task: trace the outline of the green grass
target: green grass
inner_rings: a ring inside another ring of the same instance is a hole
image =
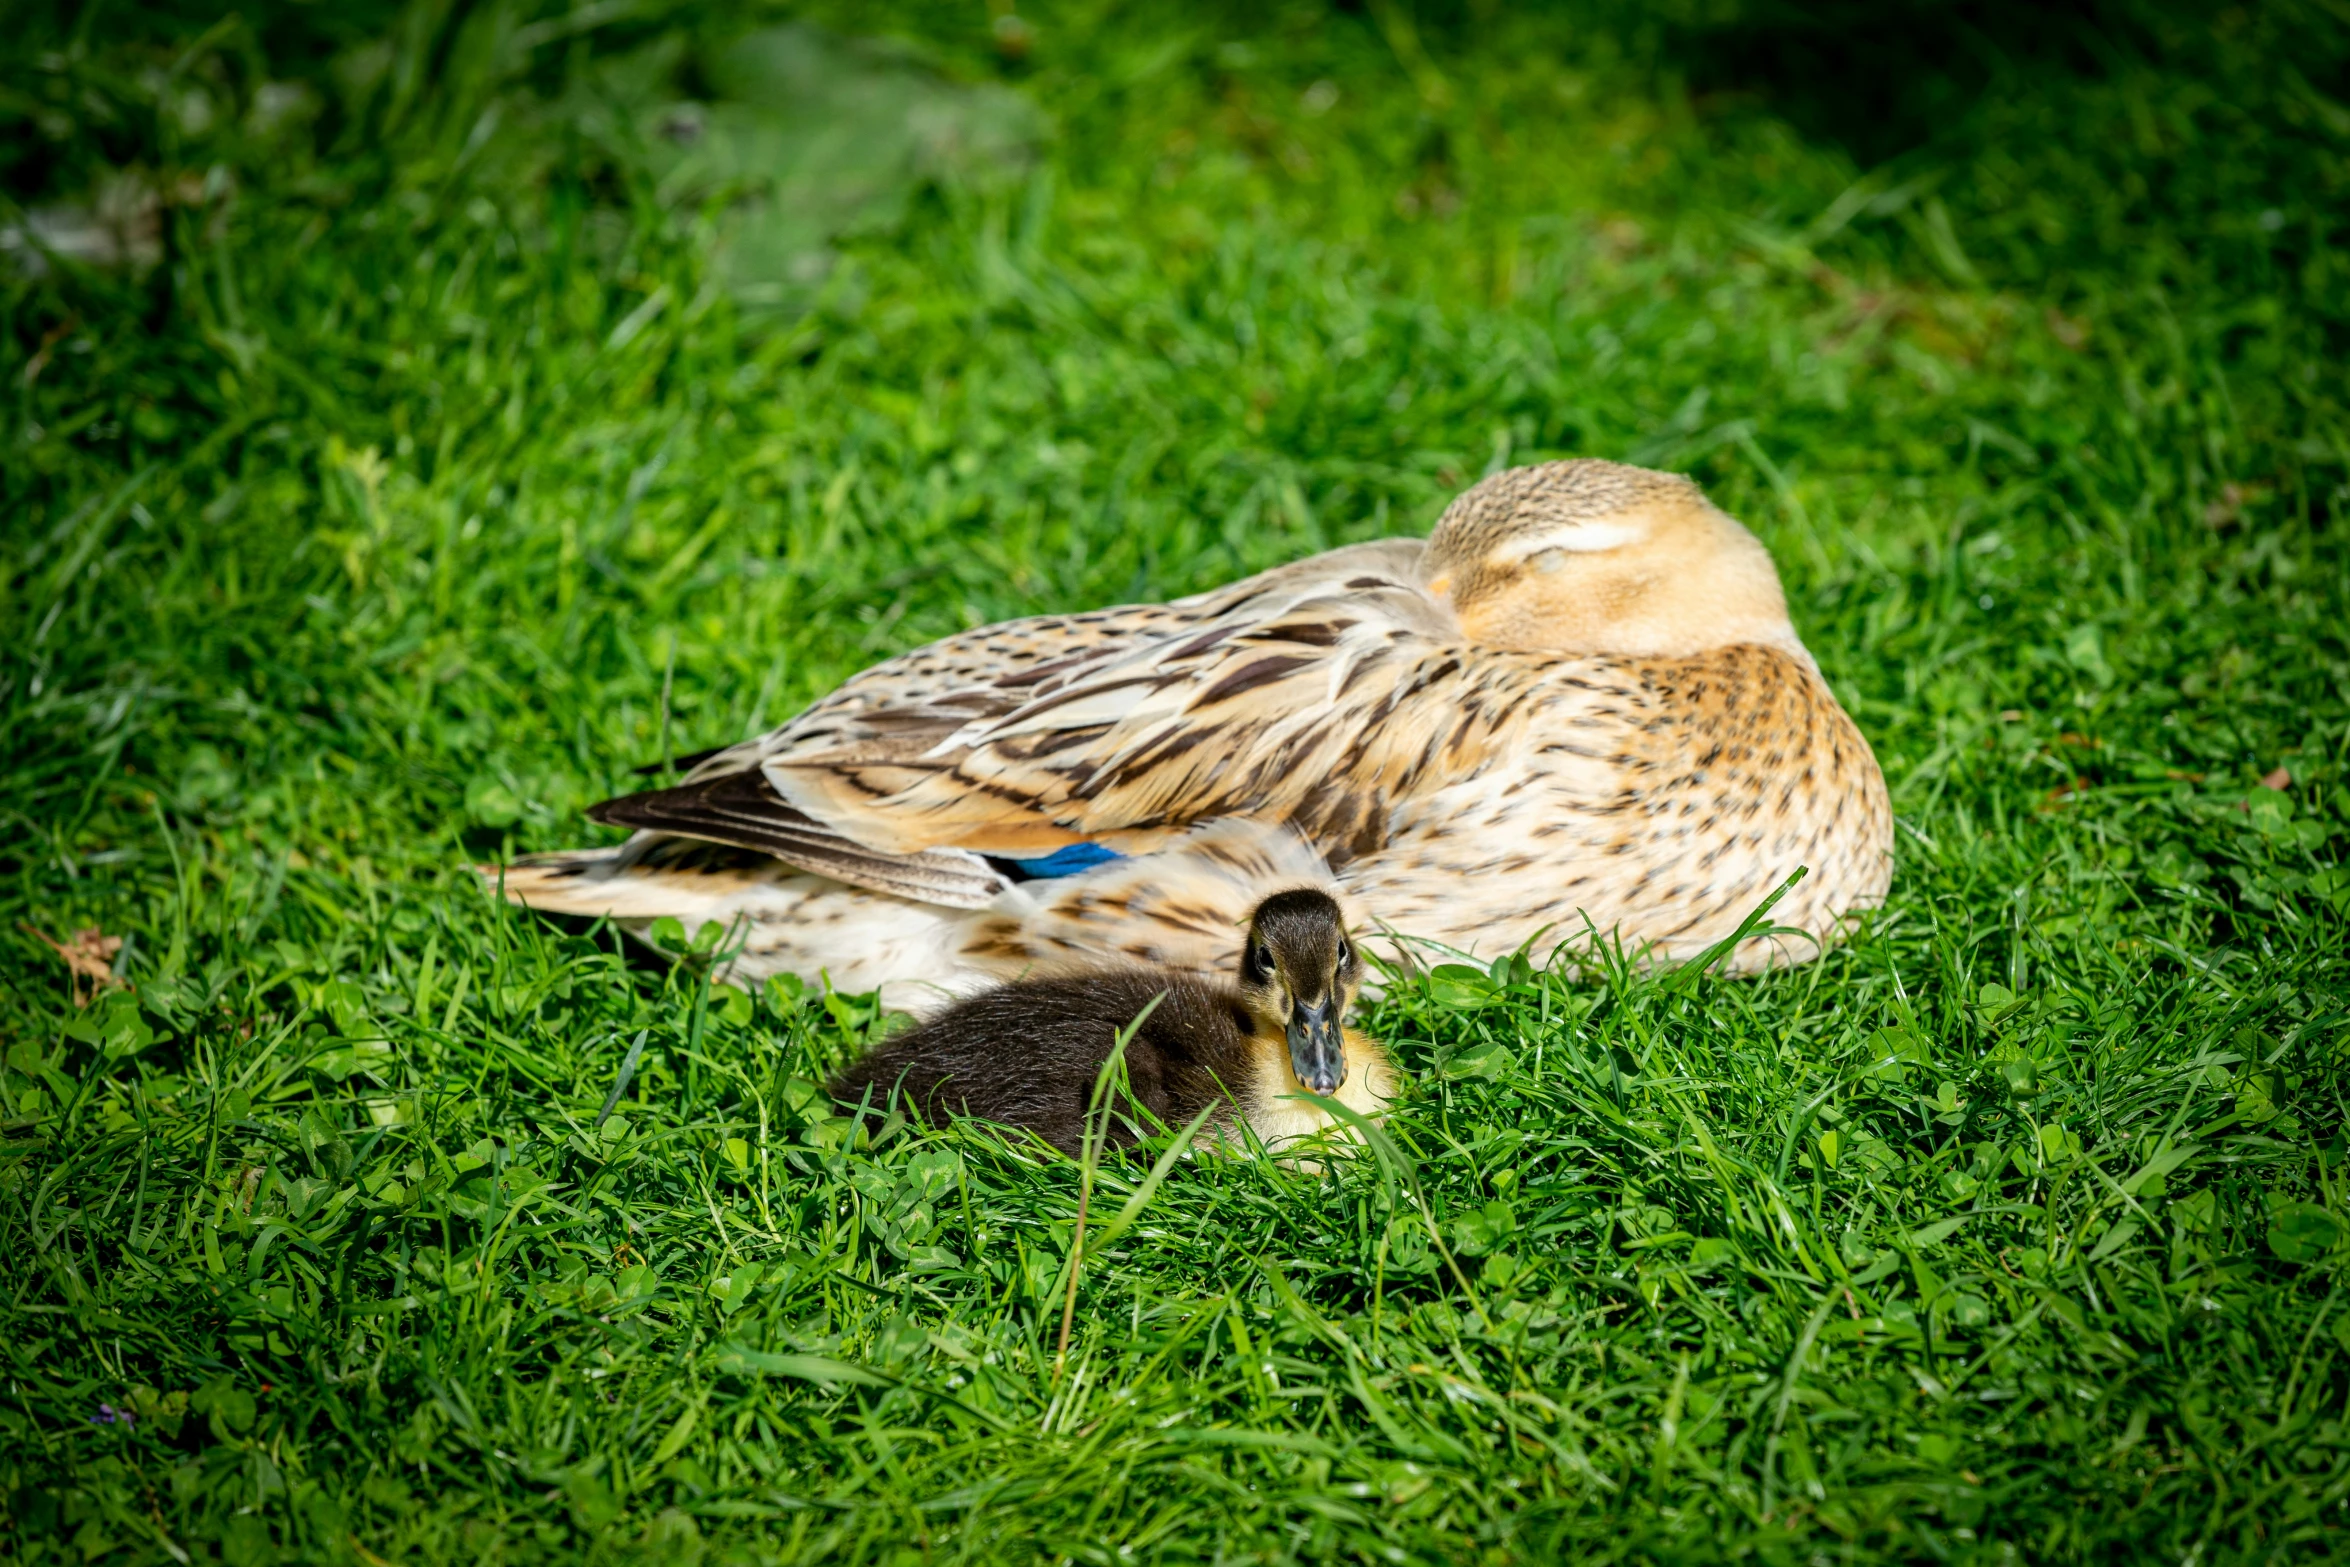
[[[9,264],[0,286],[5,552],[0,747],[0,1548],[25,1561],[1285,1559],[2322,1560],[2350,1525],[2350,1226],[2342,1099],[2350,1056],[2350,552],[2349,30],[2338,7],[1843,12],[1818,29],[1769,9],[1246,7],[1113,18],[1106,9],[832,8],[834,26],[913,42],[836,59],[824,90],[898,93],[969,132],[952,156],[870,138],[775,193],[683,176],[651,104],[723,89],[729,20],[661,8],[355,3],[186,16],[124,5],[21,12],[5,48],[0,228],[123,190],[165,190],[152,267]],[[989,618],[1193,590],[1337,541],[1418,528],[1489,466],[1573,452],[1691,471],[1774,547],[1803,633],[1882,757],[1901,824],[1892,901],[1859,940],[1806,969],[1757,981],[1453,971],[1371,1009],[1413,1084],[1380,1149],[1314,1176],[1225,1159],[1184,1164],[1105,1242],[1146,1164],[1099,1170],[1067,1364],[1054,1357],[1082,1173],[969,1130],[850,1147],[807,1088],[875,1025],[856,998],[741,997],[493,904],[470,861],[591,840],[578,812],[657,756],[754,733],[878,656]],[[62,964],[19,926],[121,934],[124,990],[77,1009]],[[636,1040],[643,1063],[612,1122],[594,1118]]]

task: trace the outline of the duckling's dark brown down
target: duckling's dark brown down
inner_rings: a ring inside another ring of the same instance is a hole
[[[1131,1089],[1110,1120],[1108,1147],[1131,1146],[1144,1109],[1169,1128],[1179,1128],[1212,1104],[1224,1107],[1208,1129],[1232,1123],[1258,1095],[1261,1076],[1286,1047],[1278,1037],[1262,1039],[1235,992],[1192,977],[1136,968],[1022,981],[970,998],[930,1021],[889,1039],[841,1074],[831,1087],[836,1098],[878,1113],[892,1101],[936,1125],[963,1114],[1031,1130],[1067,1153],[1081,1151],[1086,1114],[1098,1074],[1121,1031],[1163,994],[1126,1047],[1125,1061]]]

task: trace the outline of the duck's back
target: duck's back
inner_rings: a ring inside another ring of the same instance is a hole
[[[1224,1107],[1211,1121],[1223,1126],[1255,1097],[1261,1052],[1247,1016],[1227,990],[1192,977],[1137,968],[1116,968],[1074,976],[1028,979],[990,990],[884,1042],[834,1081],[835,1098],[879,1109],[896,1096],[901,1106],[937,1124],[962,1114],[1030,1129],[1066,1152],[1079,1151],[1096,1080],[1120,1033],[1142,1017],[1124,1054],[1130,1097],[1111,1122],[1110,1147],[1131,1145],[1139,1109],[1169,1126],[1180,1126],[1210,1106]]]

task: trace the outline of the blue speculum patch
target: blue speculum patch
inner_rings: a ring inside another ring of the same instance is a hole
[[[1025,859],[990,857],[999,867],[1005,868],[1017,879],[1051,879],[1075,875],[1103,864],[1126,858],[1123,854],[1098,844],[1078,843],[1062,847],[1045,856]]]

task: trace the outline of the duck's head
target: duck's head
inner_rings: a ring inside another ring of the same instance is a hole
[[[1685,478],[1603,460],[1576,459],[1505,470],[1458,496],[1438,522],[1425,555],[1429,590],[1449,601],[1468,639],[1488,647],[1672,657],[1739,643],[1764,643],[1800,651],[1774,563],[1759,541]]]
[[[1308,888],[1275,893],[1259,905],[1252,916],[1241,962],[1241,991],[1258,1024],[1284,1032],[1294,1074],[1300,1083],[1317,1094],[1331,1094],[1346,1080],[1347,1066],[1342,1020],[1361,977],[1361,956],[1347,934],[1340,906],[1329,894]]]

